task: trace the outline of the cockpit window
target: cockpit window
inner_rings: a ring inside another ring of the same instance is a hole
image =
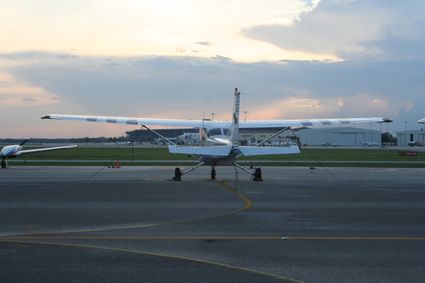
[[[220,128],[215,128],[208,131],[208,136],[217,136],[222,135],[221,130]]]

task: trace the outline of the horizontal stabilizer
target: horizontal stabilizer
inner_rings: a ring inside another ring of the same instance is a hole
[[[228,156],[233,146],[187,146],[169,145],[169,152],[172,153],[180,154],[199,155],[220,156]]]
[[[299,147],[295,145],[290,145],[292,146],[271,147],[267,147],[245,146],[239,146],[239,149],[244,156],[266,155],[270,155],[289,154],[297,154],[301,153]]]

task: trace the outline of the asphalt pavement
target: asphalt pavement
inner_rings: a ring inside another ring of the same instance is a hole
[[[17,167],[0,171],[0,282],[200,282],[421,282],[425,276],[425,169],[344,168],[264,167],[263,173],[264,182],[252,182],[249,176],[230,167],[217,167],[217,181],[208,180],[210,170],[206,166],[184,177],[182,182],[172,182],[173,167],[127,167],[116,169],[100,167]]]

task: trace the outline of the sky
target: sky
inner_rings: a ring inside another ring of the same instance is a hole
[[[386,116],[396,121],[388,127],[392,131],[421,128],[415,122],[425,116],[425,2],[420,0],[208,0],[155,1],[151,0],[43,0],[0,0],[0,138],[47,137],[116,136],[137,128],[127,126],[39,120],[41,116],[49,113],[197,119],[206,118],[229,119],[232,108],[232,91],[237,86],[242,92],[241,111],[247,111],[247,119],[281,119]]]

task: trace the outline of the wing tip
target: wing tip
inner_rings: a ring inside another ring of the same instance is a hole
[[[382,120],[377,123],[391,123],[394,121],[392,119],[385,117],[383,118],[382,119]]]

